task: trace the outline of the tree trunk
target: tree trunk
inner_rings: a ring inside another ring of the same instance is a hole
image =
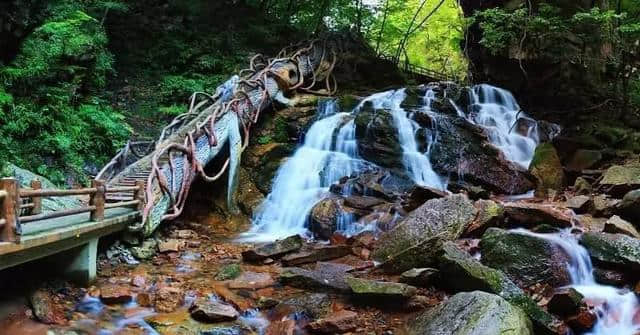
[[[386,2],[385,0],[385,5],[384,9],[383,18],[381,26],[377,40],[376,45],[376,54],[379,54],[380,45],[383,34],[385,27],[388,14],[389,0],[387,0]]]

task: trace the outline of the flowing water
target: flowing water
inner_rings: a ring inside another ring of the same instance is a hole
[[[375,165],[359,158],[355,133],[355,117],[366,103],[370,103],[374,109],[385,109],[391,113],[402,152],[402,160],[406,173],[416,184],[446,190],[447,178],[439,175],[432,168],[430,157],[432,146],[437,145],[439,112],[432,109],[432,102],[437,96],[431,88],[426,90],[419,112],[428,114],[433,121],[426,143],[420,143],[416,135],[422,128],[412,117],[412,113],[400,106],[407,96],[405,88],[373,94],[366,98],[350,112],[341,112],[335,101],[324,101],[319,107],[316,120],[307,132],[303,143],[278,171],[271,191],[253,219],[253,228],[239,239],[246,241],[271,241],[295,234],[308,235],[307,224],[309,214],[315,204],[330,195],[329,187],[341,178]],[[505,158],[527,168],[539,139],[536,122],[523,114],[513,96],[507,91],[488,85],[477,85],[469,92],[472,110],[467,117],[459,109],[458,113],[468,121],[487,129],[490,141],[504,153]],[[353,215],[345,214],[338,220],[339,229],[349,235],[365,230],[375,229],[375,225],[358,225]],[[513,131],[518,120],[529,120],[524,125],[525,130]]]
[[[571,280],[571,286],[583,295],[585,299],[599,304],[596,310],[598,320],[594,327],[588,334],[595,335],[630,335],[637,334],[640,330],[640,325],[634,323],[634,317],[640,306],[637,298],[634,292],[610,286],[600,285],[595,281],[591,259],[586,249],[579,244],[577,238],[568,230],[553,234],[543,234],[533,233],[524,229],[518,229],[516,232],[533,236],[544,239],[560,247],[569,257],[571,261],[567,265]]]

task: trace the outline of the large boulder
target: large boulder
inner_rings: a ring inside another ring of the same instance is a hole
[[[625,194],[622,200],[617,207],[617,211],[619,215],[628,220],[632,222],[636,222],[640,225],[640,188],[629,192]]]
[[[423,313],[414,321],[410,323],[408,335],[441,334],[460,335],[492,335],[496,334],[507,335],[524,335],[533,334],[531,322],[522,310],[514,306],[499,296],[479,291],[458,293],[442,303],[438,306]]]
[[[480,243],[482,259],[482,263],[490,267],[501,270],[522,287],[528,287],[535,284],[542,283],[557,287],[570,284],[570,276],[566,264],[571,261],[567,254],[557,245],[547,240],[532,235],[495,228],[491,228],[484,233]]]
[[[566,182],[562,164],[555,148],[552,143],[547,142],[539,145],[536,149],[533,158],[529,167],[529,171],[537,179],[536,188],[536,195],[541,197],[546,196],[549,189],[554,190],[562,190],[565,186]]]
[[[382,167],[390,168],[403,169],[403,150],[399,143],[398,134],[392,115],[389,111],[382,109],[376,109],[371,102],[367,102],[362,107],[355,120],[358,151],[361,157]]]
[[[580,242],[588,251],[592,259],[601,264],[611,265],[626,269],[630,269],[634,271],[640,270],[640,240],[626,235],[620,234],[601,233],[593,232],[589,232],[582,235]]]
[[[297,235],[293,235],[284,239],[262,245],[254,249],[242,252],[242,256],[245,261],[261,261],[270,258],[277,258],[289,253],[296,251],[302,248],[304,242],[301,236]]]
[[[444,198],[430,200],[411,213],[391,230],[381,235],[379,239],[378,246],[374,253],[374,258],[383,263],[383,268],[390,272],[402,272],[414,268],[426,267],[432,264],[435,260],[438,242],[444,240],[453,240],[459,237],[474,219],[476,214],[476,210],[471,201],[464,195],[454,195]]]
[[[442,254],[440,258],[440,286],[455,292],[464,291],[473,291],[478,290],[499,295],[513,305],[522,309],[529,317],[533,323],[537,334],[564,334],[564,326],[556,319],[537,305],[531,298],[502,272],[484,265],[459,248],[452,242],[445,242],[442,248]]]
[[[640,164],[635,162],[623,165],[615,165],[607,169],[604,173],[599,183],[604,186],[608,194],[621,196],[634,189],[640,188]]]
[[[343,215],[347,214],[343,206],[343,199],[336,197],[330,197],[320,201],[312,208],[309,219],[310,223],[310,229],[316,237],[324,240],[329,239],[334,232],[338,229],[338,223]]]

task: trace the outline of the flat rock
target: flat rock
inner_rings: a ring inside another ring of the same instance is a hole
[[[317,320],[307,325],[307,329],[313,333],[328,334],[340,334],[355,330],[357,325],[358,314],[354,312],[345,310],[341,310],[330,315],[325,318]]]
[[[261,273],[245,271],[241,273],[238,277],[228,283],[229,288],[234,289],[250,289],[254,290],[268,287],[272,286],[276,283],[269,274],[265,273]]]
[[[233,321],[240,315],[233,306],[224,303],[215,298],[200,298],[190,307],[189,311],[194,319],[203,322],[212,323],[228,321]]]
[[[380,281],[364,279],[352,277],[348,277],[345,279],[355,296],[369,297],[383,299],[406,299],[416,294],[417,290],[415,287],[406,284]]]
[[[303,245],[303,240],[301,236],[297,235],[294,235],[275,242],[266,244],[252,250],[242,252],[242,256],[245,261],[261,261],[269,258],[276,259],[288,253],[299,250]]]
[[[126,303],[132,300],[132,294],[128,287],[121,285],[109,284],[101,287],[100,292],[100,298],[103,303],[108,304],[119,304]]]
[[[614,215],[605,222],[604,230],[603,231],[607,233],[611,233],[618,234],[616,233],[627,235],[640,240],[640,234],[632,224],[624,220],[618,216]]]
[[[446,242],[442,248],[442,255],[440,259],[440,266],[441,276],[440,285],[454,292],[465,291],[474,291],[478,290],[498,295],[525,312],[533,322],[535,334],[564,334],[566,330],[561,322],[538,306],[531,298],[502,272],[484,265],[459,248],[453,242]]]
[[[317,290],[325,290],[343,292],[348,292],[350,289],[345,280],[346,272],[353,267],[346,267],[322,265],[317,264],[315,270],[309,270],[295,267],[283,268],[279,278],[280,282],[287,285],[299,288]]]
[[[591,197],[584,195],[578,195],[568,199],[565,205],[566,207],[571,209],[577,214],[582,214],[588,212],[592,202]]]
[[[287,255],[282,258],[282,261],[285,266],[291,266],[333,259],[343,257],[351,253],[351,249],[349,246],[341,245],[331,245],[327,246],[320,246],[309,250],[305,250],[295,253]]]
[[[634,163],[612,166],[605,171],[600,182],[601,185],[605,186],[608,194],[617,195],[622,195],[634,189],[640,188],[640,164]]]
[[[413,286],[424,287],[429,286],[433,284],[432,282],[437,275],[439,271],[433,268],[415,268],[406,271],[401,274],[399,281]]]
[[[603,264],[615,265],[624,268],[629,268],[635,271],[640,270],[640,240],[623,234],[617,234],[589,232],[582,235],[580,242],[588,251],[592,259]]]
[[[386,201],[382,199],[374,197],[368,196],[349,196],[344,199],[344,205],[353,208],[365,210],[371,209],[373,207],[385,203]]]
[[[158,248],[159,252],[163,253],[170,252],[177,252],[181,250],[184,246],[185,242],[183,240],[173,239],[167,239],[169,240],[164,240],[159,242],[158,244]]]
[[[408,322],[409,328],[408,335],[442,334],[453,335],[493,335],[497,334],[510,335],[534,335],[531,322],[520,308],[514,306],[499,296],[479,291],[458,293],[443,302],[438,306],[428,310],[420,315],[415,320]]]
[[[407,196],[404,201],[403,206],[406,211],[412,211],[419,207],[427,201],[433,199],[442,198],[448,195],[446,192],[436,189],[429,187],[416,185],[409,191]]]
[[[549,205],[531,203],[517,202],[510,202],[508,203],[504,203],[505,214],[509,219],[521,224],[528,226],[533,226],[541,224],[547,224],[559,227],[572,227],[572,214],[570,211],[559,209]]]

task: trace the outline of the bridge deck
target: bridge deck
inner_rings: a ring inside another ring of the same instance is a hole
[[[0,270],[26,262],[51,255],[83,244],[93,238],[107,235],[124,229],[126,225],[140,218],[140,212],[130,208],[115,208],[105,210],[104,220],[96,222],[89,221],[89,213],[78,214],[24,225],[20,243],[12,243],[4,242],[0,243]]]

